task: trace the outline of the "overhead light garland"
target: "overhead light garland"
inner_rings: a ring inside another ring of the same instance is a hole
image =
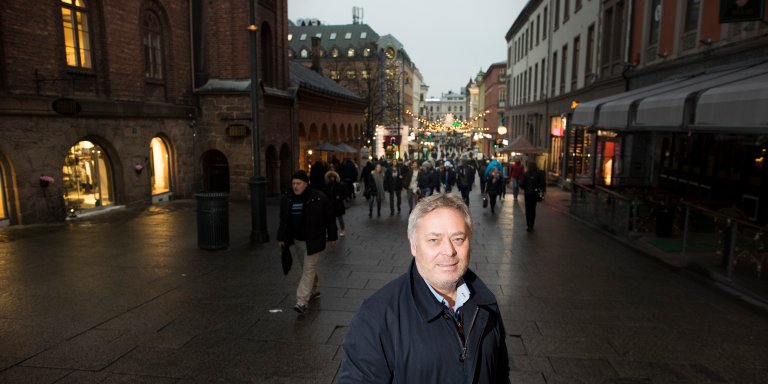
[[[423,116],[415,115],[409,110],[406,110],[405,113],[414,118],[420,123],[421,127],[412,127],[411,130],[418,133],[459,133],[466,134],[489,131],[488,127],[478,127],[474,125],[483,118],[491,112],[487,110],[479,114],[468,120],[458,120],[454,119],[453,115],[449,113],[445,115],[445,119],[441,121],[432,121]]]

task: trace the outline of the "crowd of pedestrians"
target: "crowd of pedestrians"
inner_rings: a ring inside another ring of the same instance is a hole
[[[299,170],[293,175],[291,188],[282,198],[278,239],[281,248],[293,246],[296,257],[302,260],[302,275],[297,292],[297,302],[294,309],[302,315],[307,309],[310,301],[319,297],[317,271],[317,261],[328,243],[332,247],[338,237],[345,236],[344,218],[348,205],[361,191],[367,201],[369,218],[380,217],[382,207],[388,199],[390,216],[400,215],[403,207],[402,201],[404,192],[409,214],[415,210],[420,200],[438,194],[452,195],[455,188],[461,196],[460,200],[466,206],[470,206],[470,193],[478,180],[484,207],[489,204],[491,215],[495,215],[498,201],[503,200],[509,187],[516,201],[522,190],[524,196],[527,231],[533,231],[537,203],[542,201],[546,188],[546,176],[533,161],[523,166],[518,159],[509,163],[502,163],[497,158],[490,159],[460,158],[436,160],[412,160],[407,162],[397,159],[368,160],[360,167],[357,162],[349,158],[340,161],[333,156],[329,162],[318,160],[313,163],[309,171]]]

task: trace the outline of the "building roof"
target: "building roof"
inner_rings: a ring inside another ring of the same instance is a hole
[[[321,38],[320,45],[322,50],[326,52],[335,47],[343,49],[351,47],[359,48],[365,46],[372,46],[378,43],[380,37],[371,27],[366,24],[347,24],[345,25],[293,25],[289,26],[289,31],[292,36],[289,42],[290,47],[295,51],[305,48],[310,51],[312,47],[311,37],[317,36]]]
[[[355,102],[364,102],[364,99],[339,84],[335,81],[316,72],[296,62],[290,61],[289,64],[290,79],[292,86],[296,86],[301,90],[302,88],[332,96],[340,97]]]

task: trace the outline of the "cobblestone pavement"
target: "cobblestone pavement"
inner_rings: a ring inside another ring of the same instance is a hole
[[[322,297],[311,305],[305,317],[292,312],[300,267],[297,261],[288,276],[282,275],[275,238],[277,201],[270,199],[267,212],[271,243],[249,245],[250,209],[246,202],[230,203],[230,248],[220,251],[204,251],[197,248],[195,201],[173,201],[139,212],[124,209],[64,224],[0,229],[0,383],[334,383],[342,355],[340,344],[349,321],[363,300],[379,287],[404,272],[411,259],[406,237],[407,207],[391,216],[386,202],[381,217],[368,218],[366,202],[359,196],[346,213],[347,235],[323,256],[319,272]],[[683,272],[670,268],[568,216],[560,206],[569,196],[552,188],[540,211],[534,233],[525,232],[524,207],[509,194],[492,215],[481,207],[475,191],[471,208],[476,223],[471,266],[497,294],[507,328],[514,383],[768,383],[768,317]]]

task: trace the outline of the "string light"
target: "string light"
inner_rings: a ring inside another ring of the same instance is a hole
[[[454,118],[452,124],[446,125],[444,121],[431,121],[424,116],[414,115],[409,109],[404,112],[418,121],[422,126],[418,128],[416,127],[410,128],[415,132],[420,132],[425,133],[429,132],[438,133],[457,133],[468,134],[474,132],[480,132],[489,131],[489,128],[485,127],[475,127],[475,123],[490,113],[488,110],[482,112],[468,120],[458,120]]]

